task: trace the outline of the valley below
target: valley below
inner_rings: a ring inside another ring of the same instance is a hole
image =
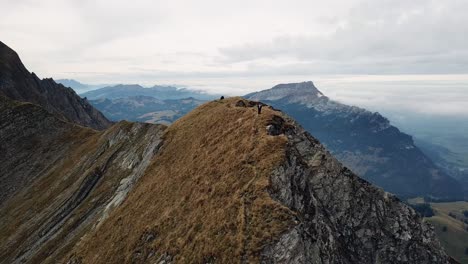
[[[429,204],[433,212],[433,216],[428,217],[424,217],[424,220],[434,226],[434,229],[443,247],[446,249],[447,253],[461,263],[468,263],[468,202],[464,201],[456,201],[458,202],[430,203]],[[409,204],[424,204],[424,198],[414,198],[409,200]]]

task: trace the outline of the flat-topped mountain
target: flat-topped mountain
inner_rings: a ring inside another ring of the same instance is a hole
[[[361,108],[346,105],[332,100],[325,96],[311,82],[281,84],[269,89],[244,96],[252,100],[261,100],[283,111],[296,119],[309,132],[316,137],[342,162],[357,174],[388,191],[404,197],[426,196],[434,199],[449,200],[456,200],[465,198],[461,185],[454,179],[436,167],[434,163],[415,146],[412,137],[401,132],[384,117],[378,113],[373,113]]]
[[[0,41],[0,93],[14,100],[30,102],[41,106],[48,111],[57,115],[64,119],[74,122],[78,124],[96,129],[103,129],[110,126],[112,123],[97,110],[85,99],[80,98],[71,88],[67,88],[51,79],[40,79],[33,73],[31,73],[25,68],[16,52]]]
[[[252,93],[245,96],[247,98],[251,98],[253,99],[262,97],[264,99],[262,100],[273,101],[282,99],[290,103],[296,103],[307,104],[315,101],[324,96],[314,85],[311,81],[306,82],[298,83],[283,84],[279,84],[270,89],[259,92]]]

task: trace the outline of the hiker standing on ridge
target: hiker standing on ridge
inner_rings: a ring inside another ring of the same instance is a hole
[[[257,104],[258,114],[261,114],[261,108],[262,110],[263,104],[259,102],[258,102]]]

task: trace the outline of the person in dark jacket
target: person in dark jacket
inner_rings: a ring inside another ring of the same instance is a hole
[[[259,102],[260,103],[257,103],[258,114],[261,114],[261,110],[263,106],[263,104]]]

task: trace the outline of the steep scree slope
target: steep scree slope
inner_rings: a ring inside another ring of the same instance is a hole
[[[40,105],[48,111],[78,124],[100,130],[108,127],[113,124],[108,120],[85,99],[80,98],[71,88],[67,88],[60,84],[58,84],[51,79],[40,79],[33,73],[31,73],[25,68],[16,52],[0,41],[0,93],[14,100],[30,102]]]
[[[236,98],[204,104],[176,122],[166,130],[162,147],[147,170],[122,205],[113,211],[101,225],[81,239],[64,261],[71,263],[242,263],[252,262],[273,263],[448,263],[448,258],[434,236],[432,229],[422,222],[416,213],[393,196],[359,178],[330,155],[318,141],[313,138],[296,123],[279,112],[267,107],[257,116],[255,103]]]

